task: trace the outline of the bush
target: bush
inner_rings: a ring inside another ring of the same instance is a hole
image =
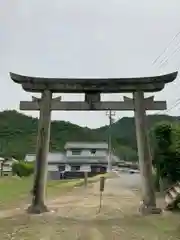
[[[26,177],[32,175],[34,171],[34,164],[32,163],[28,163],[21,161],[19,162],[13,163],[12,168],[13,175],[16,175],[20,177]]]
[[[180,143],[179,139],[180,135],[180,131],[178,127],[171,124],[172,123],[163,122],[165,123],[160,123],[156,125],[153,129],[154,144],[153,149],[153,164],[156,170],[156,186],[159,190],[160,188],[160,183],[166,182],[165,186],[166,185],[170,184],[170,185],[180,180]]]

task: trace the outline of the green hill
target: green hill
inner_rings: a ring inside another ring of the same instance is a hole
[[[111,132],[114,138],[119,138],[119,139],[121,143],[122,144],[130,146],[134,149],[136,149],[136,137],[135,126],[135,122],[133,117],[123,117],[112,125]],[[148,129],[151,129],[156,123],[164,121],[171,122],[171,123],[175,122],[180,121],[180,117],[176,117],[167,115],[148,115],[147,120]],[[107,135],[109,132],[109,128],[106,126],[95,130],[97,131],[98,130],[100,132],[105,132]]]
[[[36,141],[38,121],[37,119],[19,113],[15,111],[5,111],[0,113],[0,156],[13,156],[19,159],[24,157],[25,154],[31,152],[35,152]],[[64,144],[68,141],[99,141],[108,139],[109,129],[107,125],[97,129],[84,128],[69,122],[61,121],[52,121],[51,128],[51,132],[50,151],[63,151]],[[113,148],[116,154],[125,159],[132,160],[136,160],[137,156],[136,151],[136,140],[134,122],[133,118],[124,117],[112,125],[111,131],[112,135],[112,142]],[[163,115],[152,115],[148,117],[149,128],[156,123],[160,121],[168,121],[173,122],[179,120],[179,117],[174,117]]]

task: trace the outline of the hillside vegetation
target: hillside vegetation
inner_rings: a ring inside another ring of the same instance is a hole
[[[19,159],[23,159],[26,153],[31,153],[35,152],[36,140],[37,135],[38,119],[27,116],[19,113],[15,111],[5,111],[0,113],[0,152],[1,156],[13,156]],[[107,141],[109,132],[108,126],[104,126],[100,128],[96,129],[91,129],[78,126],[69,122],[61,121],[52,121],[51,128],[51,132],[50,151],[64,151],[64,144],[68,141]],[[135,131],[134,118],[130,117],[124,117],[113,124],[111,129],[112,137],[112,142],[113,148],[116,154],[122,158],[126,160],[137,160],[136,145],[136,138]],[[150,129],[154,124],[158,122],[165,121],[174,122],[179,120],[180,118],[163,115],[152,115],[148,117],[148,125]]]

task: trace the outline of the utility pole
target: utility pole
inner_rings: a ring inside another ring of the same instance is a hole
[[[112,169],[112,138],[111,129],[113,122],[113,116],[115,116],[115,112],[114,112],[111,110],[110,110],[106,112],[106,116],[108,116],[109,120],[109,127],[108,142],[108,171],[109,173]]]

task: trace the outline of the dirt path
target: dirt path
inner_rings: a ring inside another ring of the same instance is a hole
[[[167,219],[169,223],[169,217],[165,217],[157,216],[155,220],[151,217],[147,218],[141,218],[137,211],[140,199],[137,191],[133,191],[122,186],[119,179],[109,179],[106,184],[105,189],[102,208],[100,213],[98,213],[99,205],[99,184],[95,183],[92,187],[86,189],[82,188],[75,189],[67,195],[49,202],[48,205],[52,211],[48,213],[36,216],[24,214],[24,210],[18,211],[10,216],[0,219],[0,235],[2,240],[9,239],[19,240],[23,239],[32,240],[54,240],[59,239],[66,240],[73,239],[92,240],[121,239],[126,240],[135,239],[133,240],[140,239],[150,240],[157,239],[172,239],[169,237],[173,236],[173,240],[180,239],[178,236],[179,233],[173,228],[177,227],[177,216],[170,220],[176,222],[176,227],[172,221],[172,227],[167,224]],[[161,228],[162,222],[169,226],[165,230]]]
[[[132,205],[132,198],[135,206],[137,206],[136,203],[138,204],[139,200],[137,194],[131,190],[121,187],[123,186],[118,186],[118,190],[117,187],[115,183],[118,179],[108,179],[106,181],[105,190],[103,194],[102,202],[102,206],[101,213],[98,213],[99,209],[100,196],[99,189],[99,183],[95,183],[86,189],[83,187],[73,189],[72,191],[60,197],[53,200],[48,201],[47,204],[50,210],[53,210],[49,214],[55,213],[62,217],[68,217],[73,216],[80,217],[84,218],[88,216],[88,218],[95,217],[99,217],[109,209],[112,213],[112,210],[124,212],[131,211]],[[1,211],[0,212],[0,219],[14,216],[24,214],[24,211],[27,209],[28,205],[22,205],[22,207]]]
[[[122,187],[118,189],[113,189],[112,187],[114,182],[118,180],[115,179],[109,179],[105,186],[105,190],[103,194],[101,211],[99,214],[99,206],[100,198],[99,187],[99,183],[94,184],[92,188],[76,190],[78,191],[73,193],[75,195],[66,196],[49,203],[50,208],[53,209],[58,216],[65,217],[80,219],[99,219],[106,216],[111,216],[114,218],[116,214],[117,216],[126,214],[136,212],[140,199],[136,192],[129,189],[125,189]]]

